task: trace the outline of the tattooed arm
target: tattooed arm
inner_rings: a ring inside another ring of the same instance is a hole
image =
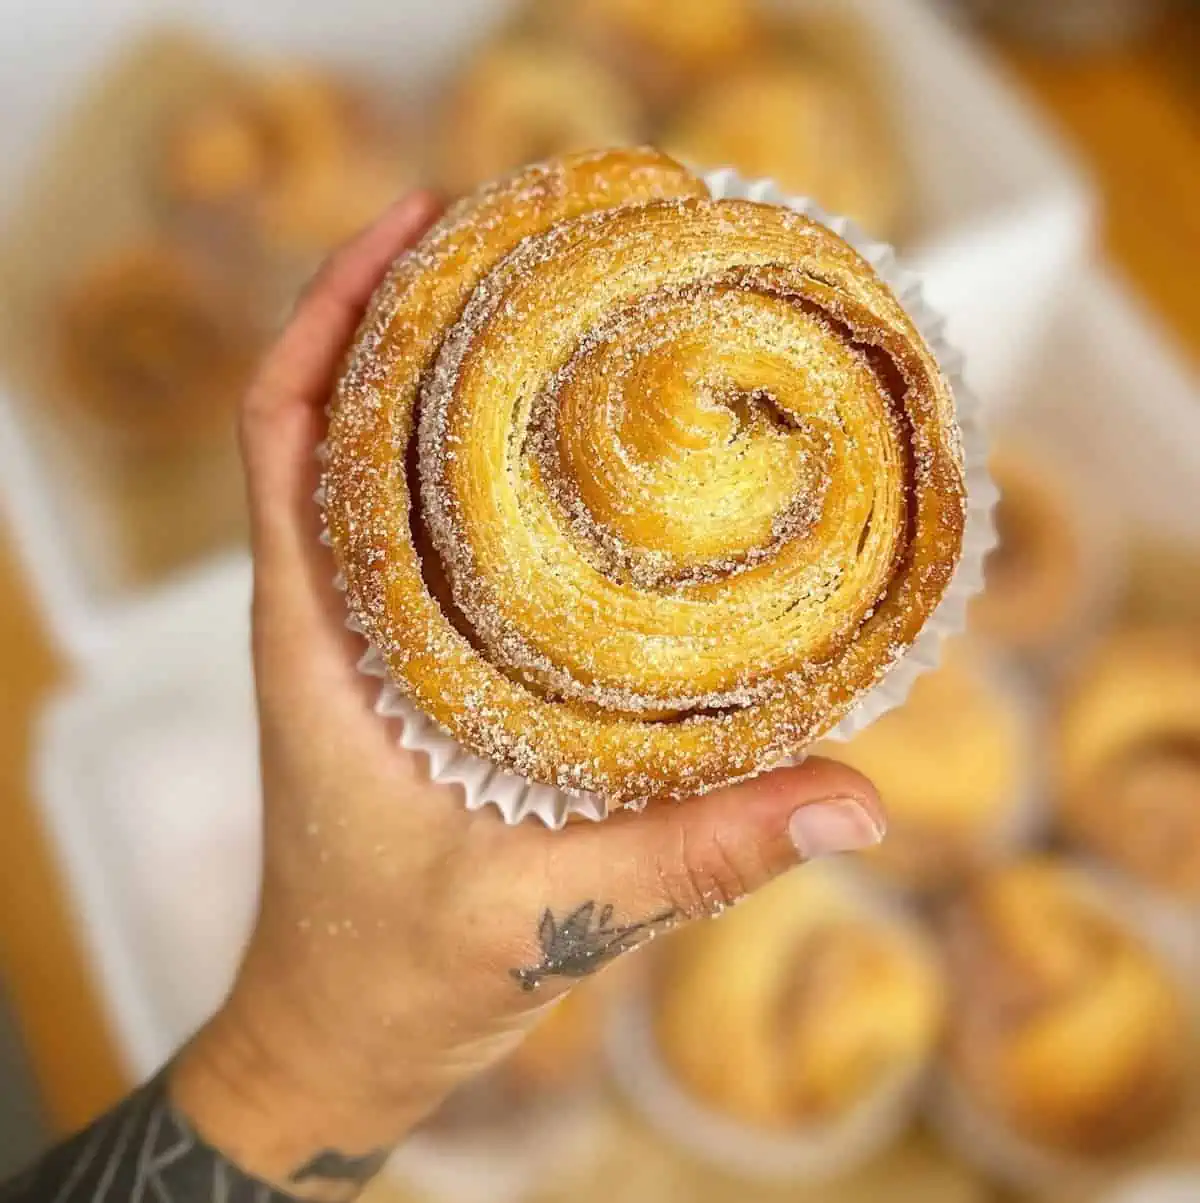
[[[283,1187],[266,1183],[245,1172],[219,1150],[209,1145],[171,1103],[164,1074],[151,1081],[85,1130],[50,1151],[23,1174],[0,1189],[0,1203],[103,1203],[107,1200],[134,1203],[279,1203],[298,1198],[339,1200],[352,1198],[380,1167],[385,1156],[380,1150],[357,1157],[326,1149],[294,1168]]]
[[[317,538],[315,450],[333,377],[372,292],[389,265],[436,216],[432,199],[418,194],[401,202],[327,262],[259,370],[240,411],[255,570],[253,627],[264,808],[263,881],[259,918],[228,1002],[161,1077],[0,1191],[2,1203],[265,1203],[278,1199],[349,1200],[394,1145],[453,1088],[512,1048],[544,1004],[582,977],[669,927],[715,911],[806,858],[874,844],[882,829],[875,792],[853,771],[818,759],[703,798],[552,832],[532,823],[509,830],[492,813],[468,813],[454,789],[431,784],[425,757],[404,751],[374,709],[376,686],[354,666],[363,647],[345,630],[343,603],[330,584],[335,566]]]

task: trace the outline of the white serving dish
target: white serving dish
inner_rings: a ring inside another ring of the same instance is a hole
[[[238,557],[209,567],[147,602],[130,607],[114,627],[110,645],[88,667],[87,677],[52,701],[40,724],[34,772],[42,813],[121,1057],[133,1080],[148,1076],[220,1003],[235,971],[242,944],[252,925],[259,876],[261,811],[248,627],[250,579],[248,562]]]
[[[125,614],[113,629],[107,650],[89,663],[82,680],[55,699],[40,730],[35,765],[38,795],[93,971],[102,988],[122,1055],[132,1074],[143,1075],[161,1063],[222,998],[251,917],[257,874],[259,812],[248,652],[249,569],[239,560],[215,567]],[[1200,397],[1197,386],[1119,284],[1099,271],[1081,277],[1067,318],[1052,330],[1038,370],[1046,400],[1022,413],[1021,421],[1053,450],[1063,450],[1112,508],[1101,519],[1147,526],[1200,551],[1200,514],[1190,502],[1200,488]],[[164,789],[152,770],[168,761],[170,782]]]
[[[921,0],[771,0],[786,8],[823,10],[858,19],[869,34],[913,179],[918,214],[910,262],[926,279],[928,300],[949,318],[949,339],[966,353],[969,383],[989,402],[1011,393],[1020,378],[1028,349],[1057,302],[1060,287],[1076,274],[1091,236],[1091,194],[1059,146],[974,47]],[[0,215],[61,118],[80,97],[89,77],[113,60],[137,32],[173,20],[254,51],[315,56],[396,89],[398,79],[416,100],[429,93],[464,48],[507,14],[504,0],[459,0],[439,5],[413,0],[345,0],[335,5],[298,5],[282,0],[119,0],[62,0],[35,6],[0,0],[14,34],[0,52],[0,205]],[[17,544],[51,630],[67,654],[82,660],[102,647],[129,594],[112,572],[105,573],[106,535],[45,446],[0,384],[0,494],[8,508]]]

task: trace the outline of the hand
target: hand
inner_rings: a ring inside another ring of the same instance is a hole
[[[324,407],[341,359],[372,292],[395,256],[417,239],[437,213],[433,199],[421,193],[407,198],[331,258],[305,293],[245,399],[241,421],[255,560],[254,641],[265,808],[263,892],[258,923],[228,1003],[178,1060],[171,1084],[176,1104],[203,1136],[245,1170],[296,1192],[338,1198],[449,1091],[512,1046],[542,1006],[618,954],[679,923],[713,913],[806,858],[873,845],[883,832],[878,802],[867,781],[847,768],[817,759],[699,799],[550,832],[532,823],[508,829],[493,811],[469,813],[456,790],[431,784],[424,756],[405,752],[371,706],[378,685],[355,670],[362,644],[344,629],[344,602],[331,585],[334,563],[319,541],[314,449],[324,430]]]

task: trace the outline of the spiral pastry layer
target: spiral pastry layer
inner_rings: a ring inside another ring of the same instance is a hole
[[[659,152],[622,150],[576,156],[529,169],[458,204],[392,272],[364,322],[333,401],[326,483],[326,521],[352,609],[402,689],[468,748],[539,783],[599,794],[614,804],[694,794],[756,773],[826,732],[909,646],[942,598],[961,550],[965,511],[961,450],[950,391],[922,338],[886,286],[848,245],[826,228],[781,207],[709,198],[702,182]]]

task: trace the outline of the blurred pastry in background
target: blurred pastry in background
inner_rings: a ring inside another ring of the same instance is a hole
[[[252,369],[258,340],[241,300],[174,245],[153,241],[123,249],[90,265],[64,290],[57,315],[60,368],[69,399],[125,444],[138,447],[190,449],[203,442],[232,434],[232,412]]]
[[[881,845],[864,856],[864,862],[897,884],[919,891],[943,889],[1004,854],[1011,854],[1030,833],[1028,768],[1032,752],[1024,704],[986,659],[964,645],[956,645],[940,668],[917,679],[905,704],[885,715],[847,742],[828,741],[818,748],[821,754],[851,765],[871,778],[880,790],[888,817],[888,835]]]
[[[918,1076],[939,1037],[943,987],[934,962],[908,929],[868,904],[859,890],[834,873],[811,868],[784,876],[716,921],[681,930],[666,946],[653,993],[655,1039],[667,1069],[687,1091],[710,1108],[750,1125],[777,1130],[836,1123],[876,1096]]]
[[[953,999],[948,1055],[953,1082],[972,1108],[1037,1147],[1082,1157],[1124,1153],[1168,1126],[1182,1105],[1188,1038],[1186,1007],[1176,984],[1148,947],[1116,918],[1093,881],[1062,862],[1039,858],[1011,865],[974,881],[948,911],[945,923]]]
[[[786,192],[808,195],[833,214],[849,216],[876,238],[894,238],[902,217],[904,183],[886,125],[851,82],[817,59],[798,56],[757,61],[723,74],[698,92],[667,124],[661,140],[665,149],[685,162],[706,168],[733,166],[744,176],[773,178]]]
[[[1144,885],[1200,905],[1200,627],[1118,632],[1097,649],[1072,682],[1061,704],[1055,746],[1055,781],[1059,820],[1070,840]]]
[[[666,102],[715,71],[760,50],[764,33],[756,0],[536,0],[533,13],[547,27],[575,41],[589,53],[598,56],[631,79],[652,103]]]
[[[400,138],[357,91],[328,75],[296,66],[252,74],[176,116],[166,129],[160,167],[160,189],[177,212],[243,227],[271,250],[301,255],[317,255],[332,247],[370,220],[398,195],[410,178]]]
[[[991,457],[990,468],[1001,497],[995,512],[998,545],[985,564],[985,589],[971,605],[971,628],[989,640],[1023,655],[1043,654],[1078,634],[1077,628],[1095,599],[1098,584],[1078,498],[1058,467],[1027,447],[1003,446]]]
[[[515,38],[494,43],[480,51],[450,85],[434,134],[433,155],[438,182],[450,192],[463,192],[518,167],[564,153],[640,142],[645,131],[637,98],[621,80],[600,63],[568,47],[538,40]]]

